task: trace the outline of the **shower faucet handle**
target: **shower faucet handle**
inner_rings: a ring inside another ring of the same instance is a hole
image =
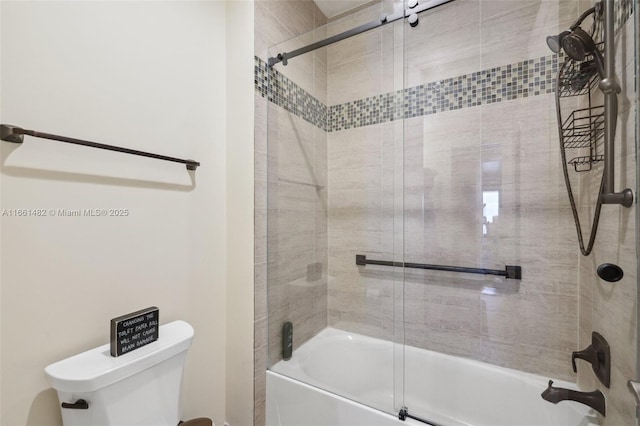
[[[602,383],[608,388],[610,387],[611,358],[609,345],[602,335],[596,332],[592,332],[592,343],[585,349],[581,351],[572,352],[571,360],[574,373],[577,372],[576,359],[581,359],[591,363],[593,372],[600,381]]]
[[[571,360],[574,373],[577,373],[576,358],[585,360],[593,365],[593,364],[598,362],[598,355],[596,351],[593,346],[594,345],[589,345],[587,348],[581,351],[576,351],[572,352]]]

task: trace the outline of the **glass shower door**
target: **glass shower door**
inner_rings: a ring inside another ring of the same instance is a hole
[[[264,69],[268,92],[268,197],[267,230],[268,368],[274,372],[396,416],[403,404],[403,267],[357,264],[357,259],[403,262],[403,132],[401,106],[395,102],[395,92],[403,87],[402,22],[395,25],[387,25],[304,54]],[[322,26],[312,32],[269,48],[269,55],[274,58],[379,18],[397,8],[392,1],[384,1]],[[287,347],[291,329],[293,350],[288,359]]]
[[[573,402],[550,403],[541,396],[553,379],[553,386],[588,392],[598,390],[607,396],[607,423],[632,425],[634,402],[626,387],[626,376],[635,371],[636,268],[634,207],[603,205],[598,234],[592,255],[582,257],[564,179],[561,150],[565,150],[579,218],[587,241],[603,169],[603,142],[597,116],[583,128],[594,144],[584,147],[560,145],[559,125],[564,132],[577,130],[556,117],[556,75],[567,55],[552,53],[546,39],[569,29],[594,2],[527,0],[456,0],[420,14],[418,26],[405,29],[404,152],[405,233],[404,262],[476,269],[480,271],[405,268],[405,402],[409,414],[437,424],[545,425],[598,424],[601,415],[586,405]],[[630,1],[615,1],[616,50],[603,52],[604,58],[615,56],[617,78],[621,86],[615,143],[615,191],[636,187],[634,60],[634,35]],[[571,353],[588,348],[594,330],[606,338],[625,372],[610,388],[598,380],[587,363],[577,362],[577,375],[571,366]],[[603,102],[599,85],[572,80],[564,83],[575,96],[562,99],[564,112]],[[597,278],[598,265],[611,262],[624,268],[626,282],[612,285]],[[581,77],[597,78],[594,59],[578,62]],[[598,41],[600,29],[589,15],[580,25]],[[580,158],[591,155],[590,164],[582,165]],[[493,275],[501,271],[512,276]]]
[[[483,286],[493,284],[494,280],[481,275],[452,271],[458,268],[491,268],[483,244],[483,204],[492,209],[496,202],[488,199],[501,189],[483,183],[482,117],[478,105],[482,93],[480,71],[482,67],[480,51],[481,37],[480,23],[481,3],[475,0],[451,2],[419,14],[419,24],[405,30],[405,150],[404,157],[405,189],[405,277],[405,403],[408,415],[436,424],[460,424],[459,407],[471,401],[462,397],[465,388],[461,381],[461,366],[448,362],[447,356],[473,358],[480,349],[479,337],[485,326],[483,301],[481,293]],[[467,424],[477,424],[471,418]]]

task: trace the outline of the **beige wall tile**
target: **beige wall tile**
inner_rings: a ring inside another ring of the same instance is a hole
[[[394,256],[394,232],[402,222],[405,260],[409,261],[491,267],[507,264],[523,264],[525,278],[515,286],[489,279],[469,279],[432,271],[407,275],[405,292],[419,297],[406,300],[405,311],[407,341],[416,345],[546,375],[572,379],[566,355],[576,347],[578,304],[576,239],[562,179],[552,97],[547,95],[413,118],[405,121],[403,150],[399,155],[383,148],[389,139],[378,125],[332,133],[328,135],[329,229],[329,317],[332,325],[381,337],[387,328],[379,322],[394,318],[374,315],[369,307],[394,307],[391,301],[372,304],[365,291],[383,280],[378,269],[353,267],[354,253]],[[503,4],[484,2],[453,3],[421,19],[421,26],[407,30],[407,87],[478,70],[487,65],[490,51],[479,48],[511,38],[521,44],[505,59],[495,59],[498,65],[549,52],[528,46],[538,36],[545,50],[546,31],[555,32],[567,17],[548,22],[556,6],[571,14],[575,5],[532,1]],[[329,55],[328,99],[330,104],[376,94],[380,86],[372,82],[384,73],[384,60],[375,45],[377,34],[334,46]],[[500,191],[499,212],[483,237],[483,191]],[[551,354],[544,364],[529,355],[534,341]],[[405,194],[400,212],[391,201],[389,210],[377,198],[394,199],[394,190]],[[394,167],[402,169],[402,187],[384,185],[395,178]],[[496,288],[497,296],[481,296],[483,287]],[[397,158],[388,163],[392,171],[385,176],[385,163],[390,156]],[[518,37],[523,23],[526,29],[523,43]],[[518,314],[524,317],[522,324],[512,321]],[[474,339],[458,342],[460,334]],[[456,19],[441,18],[456,11]],[[461,294],[449,294],[451,284]],[[369,82],[358,73],[370,75]]]
[[[637,307],[636,292],[637,280],[636,271],[637,265],[634,216],[637,204],[629,209],[615,205],[603,206],[597,238],[591,256],[580,258],[580,317],[579,347],[583,348],[590,344],[592,331],[597,331],[605,337],[610,345],[612,357],[612,371],[611,388],[607,389],[595,378],[590,368],[583,368],[578,371],[578,382],[587,390],[595,387],[601,389],[607,400],[607,415],[604,425],[633,424],[635,415],[635,402],[626,385],[627,380],[636,377],[637,337],[636,311]],[[623,91],[620,96],[620,111],[616,141],[616,191],[626,187],[635,188],[635,159],[628,158],[630,153],[635,152],[634,129],[628,122],[629,116],[625,111],[633,94],[633,83],[622,66],[629,58],[616,54],[619,76]],[[601,167],[595,172],[585,173],[580,182],[580,203],[583,207],[581,216],[591,220],[593,215],[592,209],[595,202],[594,189],[598,186]],[[596,273],[597,266],[605,262],[617,264],[625,271],[624,277],[616,283],[609,283],[599,279]],[[618,52],[628,52],[624,46],[633,30],[630,21],[618,37]]]
[[[281,325],[284,321],[293,320],[296,326],[296,343],[300,343],[326,326],[326,273],[321,271],[319,280],[307,281],[307,265],[317,263],[327,265],[326,232],[320,232],[326,213],[326,194],[320,194],[327,181],[326,136],[324,132],[256,95],[255,162],[256,171],[255,194],[256,201],[255,252],[255,297],[254,426],[265,425],[265,368],[280,358]],[[254,2],[255,18],[255,54],[264,61],[286,41],[306,33],[326,23],[326,18],[311,0],[297,1],[262,0]],[[277,69],[319,100],[326,103],[326,57],[322,51],[292,60],[286,68],[279,64]],[[291,41],[284,47],[299,46],[323,35],[323,30]],[[298,304],[290,304],[289,300],[297,300]]]
[[[412,87],[417,85],[452,77],[477,71],[481,69],[480,55],[480,18],[481,2],[475,0],[447,4],[432,11],[420,15],[420,24],[414,28],[407,28],[405,32],[406,56],[405,72],[407,87]]]

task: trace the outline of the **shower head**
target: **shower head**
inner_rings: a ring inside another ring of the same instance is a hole
[[[572,36],[577,31],[584,33],[595,46],[595,44],[589,35],[580,28],[580,24],[591,14],[598,14],[599,8],[599,3],[597,5],[585,11],[570,27],[568,31],[563,31],[558,35],[549,36],[546,38],[547,44],[554,53],[559,53],[564,46],[565,39]],[[575,58],[567,50],[567,54],[574,59],[579,60]],[[571,41],[575,44],[575,39]],[[579,37],[584,36],[581,33]],[[578,54],[579,50],[575,53]],[[579,49],[579,47],[575,48]]]
[[[560,52],[562,48],[562,40],[568,35],[572,33],[569,31],[564,31],[559,34],[560,35],[548,36],[546,39],[547,44],[551,51],[555,53],[560,53]]]
[[[578,61],[584,61],[587,55],[592,55],[598,73],[601,79],[605,79],[606,77],[604,65],[604,59],[602,54],[598,49],[594,41],[590,35],[579,27],[577,27],[569,34],[563,37],[561,41],[562,47],[567,55],[572,59]]]
[[[569,57],[577,61],[583,61],[587,55],[596,51],[596,45],[591,36],[581,28],[577,27],[573,32],[564,36],[561,40],[561,46]]]
[[[605,79],[604,59],[591,36],[578,26],[569,31],[564,31],[555,36],[548,36],[546,40],[549,47],[556,54],[563,50],[572,59],[578,61],[584,61],[587,55],[592,55],[594,59],[596,69],[601,78]]]
[[[570,27],[568,31],[563,31],[557,35],[547,37],[546,40],[548,46],[554,53],[558,54],[562,49],[572,59],[578,61],[584,61],[587,55],[592,55],[598,73],[602,79],[605,79],[604,59],[601,53],[598,49],[591,35],[585,31],[580,27],[581,23],[589,16],[593,14],[595,20],[600,13],[601,9],[601,3],[597,3],[595,6],[585,11]]]

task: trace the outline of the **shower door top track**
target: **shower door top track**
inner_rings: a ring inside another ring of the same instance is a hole
[[[417,4],[412,8],[401,11],[381,18],[319,41],[289,52],[284,52],[268,59],[268,65],[271,67],[281,62],[285,67],[288,63],[288,60],[301,55],[332,44],[382,26],[395,21],[413,16],[417,18],[416,14],[432,9],[455,0],[430,0],[421,4]],[[414,26],[417,25],[417,19],[410,25]]]

